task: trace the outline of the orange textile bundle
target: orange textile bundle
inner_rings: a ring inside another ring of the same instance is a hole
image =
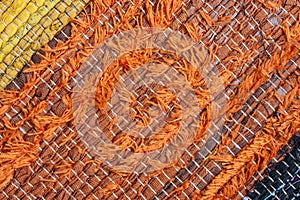
[[[30,65],[26,66],[6,89],[0,92],[0,198],[89,199],[233,199],[252,198],[253,191],[267,196],[282,197],[280,191],[284,186],[268,190],[267,195],[255,185],[270,175],[266,173],[273,163],[278,163],[297,146],[289,142],[300,130],[300,63],[299,59],[300,35],[300,10],[297,1],[207,1],[157,0],[153,1],[129,0],[112,1],[92,0],[81,13],[57,34],[54,39],[32,56]],[[290,172],[296,177],[298,171],[291,168]]]

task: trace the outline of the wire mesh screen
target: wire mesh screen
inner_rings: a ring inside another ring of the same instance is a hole
[[[27,1],[6,1],[0,2],[2,11],[0,27],[3,31],[0,38],[1,86],[6,89],[0,92],[0,199],[259,199],[299,199],[299,143],[300,71],[299,65],[300,29],[300,6],[298,1],[250,1],[136,0],[92,0],[88,1]],[[52,6],[35,20],[35,11],[29,11],[27,21],[21,16],[22,22],[17,22],[25,9],[32,9],[31,4]],[[30,28],[22,35],[18,35],[18,27],[26,21]],[[55,29],[57,20],[62,23]],[[84,4],[84,9],[78,14]]]

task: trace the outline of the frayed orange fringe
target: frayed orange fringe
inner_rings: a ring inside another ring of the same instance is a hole
[[[30,165],[38,156],[38,149],[42,138],[47,139],[51,137],[53,132],[62,124],[71,120],[72,117],[71,108],[67,100],[63,102],[67,105],[67,109],[61,117],[55,116],[44,116],[40,113],[46,108],[48,101],[54,98],[55,94],[69,82],[71,76],[74,76],[79,66],[92,51],[99,44],[110,35],[120,30],[129,30],[133,28],[129,21],[134,15],[139,19],[137,27],[143,26],[143,17],[136,13],[143,2],[134,0],[135,5],[130,7],[125,13],[119,12],[121,18],[120,23],[114,22],[114,27],[110,28],[106,22],[105,27],[99,26],[98,21],[98,16],[114,4],[114,0],[105,2],[97,0],[91,2],[91,14],[85,15],[71,23],[72,27],[72,37],[65,43],[60,43],[53,49],[45,47],[45,54],[41,63],[32,65],[26,72],[33,72],[33,78],[27,82],[23,88],[19,91],[5,91],[1,92],[0,103],[1,103],[0,114],[2,117],[14,105],[22,107],[21,103],[13,103],[21,100],[29,105],[27,95],[34,93],[35,87],[41,84],[40,79],[46,79],[51,74],[47,67],[53,70],[59,68],[56,63],[62,64],[64,71],[62,81],[50,92],[47,100],[37,104],[35,107],[29,106],[24,112],[26,117],[16,124],[12,124],[5,118],[3,119],[5,127],[9,130],[4,133],[3,140],[7,141],[5,144],[1,143],[0,168],[0,174],[5,174],[5,176],[0,176],[0,188],[10,181],[13,175],[15,169]],[[203,198],[217,198],[216,194],[221,190],[223,193],[223,197],[232,195],[237,189],[240,184],[245,182],[246,180],[240,172],[245,170],[242,165],[249,163],[255,157],[259,156],[261,165],[257,165],[264,169],[267,159],[273,157],[284,141],[282,139],[290,138],[290,134],[285,138],[276,138],[276,142],[268,144],[273,141],[270,135],[261,133],[235,158],[228,157],[224,156],[220,158],[213,158],[228,164],[224,169],[201,194]],[[281,70],[290,59],[297,54],[299,46],[299,20],[295,26],[291,29],[284,25],[284,29],[288,42],[283,46],[281,54],[276,54],[269,59],[259,64],[257,69],[243,76],[242,81],[238,88],[238,92],[235,97],[230,99],[227,105],[227,111],[226,115],[228,118],[242,106],[251,92],[256,89],[269,78],[270,73]],[[160,0],[156,11],[147,2],[145,6],[147,10],[146,16],[147,20],[151,26],[168,27],[172,20],[172,14],[180,8],[182,2],[177,0],[169,1]],[[221,77],[225,80],[228,79],[230,72],[234,72],[237,66],[243,65],[248,60],[256,56],[252,50],[245,53],[239,51],[240,56],[234,56],[229,58],[233,63],[228,72],[223,72]],[[36,135],[35,141],[31,143],[25,141],[18,130],[25,121],[30,119],[37,128],[37,133],[27,133]],[[281,120],[290,122],[293,127],[299,127],[299,121],[298,104],[291,107],[295,111]],[[198,21],[209,27],[213,26],[216,23],[205,13],[202,10],[197,16]],[[198,32],[195,24],[188,24],[187,29],[188,34],[195,40],[198,40],[203,34]],[[298,88],[294,93],[286,97],[282,106],[283,109],[290,104],[290,100],[294,98],[295,94],[299,93]],[[94,38],[92,45],[82,36],[83,33]],[[273,9],[279,6],[276,4],[267,4],[261,1],[268,8]],[[69,174],[70,167],[68,164],[67,171],[58,171],[59,174]],[[95,33],[87,32],[92,23]],[[65,58],[70,61],[66,64],[62,63],[60,58]],[[236,177],[236,175],[240,175],[239,179],[233,179],[234,183],[229,183],[231,178]],[[265,153],[271,151],[270,157],[262,157]],[[60,145],[64,145],[71,136],[64,140]],[[255,172],[258,168],[256,166],[250,174]],[[118,188],[113,185],[112,190]],[[181,188],[183,191],[188,185]],[[267,123],[268,125],[272,119],[269,119]],[[226,81],[225,86],[230,85]],[[266,126],[265,131],[270,127]],[[68,95],[64,97],[69,99]],[[272,149],[267,145],[271,145]],[[257,152],[261,152],[258,156]],[[271,135],[274,134],[274,129]]]

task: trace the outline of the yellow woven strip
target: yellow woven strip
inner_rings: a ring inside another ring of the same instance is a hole
[[[31,0],[28,5],[31,3],[35,3],[38,1],[40,6],[33,14],[32,12],[25,23],[18,23],[21,25],[10,39],[6,41],[2,40],[2,44],[0,50],[0,90],[4,89],[17,75],[26,63],[30,60],[32,55],[43,45],[50,41],[59,30],[69,22],[70,18],[74,18],[83,8],[89,0],[43,0]],[[13,22],[20,20],[17,16]],[[4,16],[0,15],[0,19]],[[8,11],[6,7],[6,12]]]
[[[0,25],[1,39],[4,38],[5,38],[6,35],[5,34],[4,36],[2,31],[15,20],[18,15],[27,7],[29,6],[29,4],[30,0],[24,0],[6,1],[8,0],[1,2],[1,7],[6,10],[5,11],[0,17],[0,21],[1,21]],[[10,33],[6,31],[6,34],[10,34]]]
[[[31,2],[23,2],[28,3],[26,7],[18,10],[13,9],[13,12],[11,9],[7,10],[2,17],[3,19],[7,19],[6,16],[14,16],[14,20],[10,22],[10,18],[0,25],[0,31],[4,31],[0,35],[0,50],[2,53],[0,56],[0,62],[2,62],[5,56],[10,53],[14,46],[18,44],[19,40],[27,34],[31,27],[39,23],[42,17],[48,14],[49,9],[52,9],[60,0],[52,0],[43,1],[45,0],[40,0],[38,4]],[[19,10],[20,12],[16,14]]]
[[[2,13],[1,16],[1,18],[4,14],[10,7],[13,2],[14,1],[8,0],[2,0],[4,1],[0,1],[0,12]],[[1,19],[0,23],[3,23]]]

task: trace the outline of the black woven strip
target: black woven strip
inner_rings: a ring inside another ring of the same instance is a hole
[[[300,199],[300,139],[299,134],[293,136],[289,143],[293,146],[292,150],[284,155],[284,159],[279,162],[275,163],[266,169],[264,173],[264,179],[260,181],[256,181],[252,189],[247,192],[248,198],[256,200],[263,200],[278,199],[282,200],[284,199],[289,200],[296,199],[294,200]]]

